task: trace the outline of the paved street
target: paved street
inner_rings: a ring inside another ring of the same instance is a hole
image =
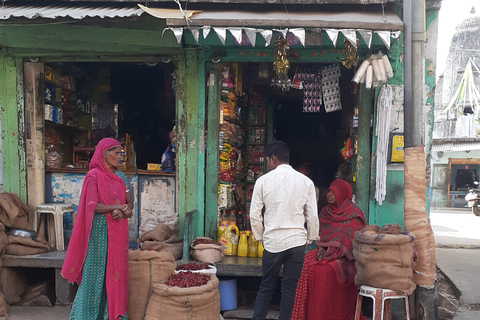
[[[475,216],[470,210],[456,209],[452,210],[448,209],[433,209],[430,214],[431,224],[434,232],[437,247],[436,252],[437,267],[448,277],[460,293],[460,301],[462,305],[459,311],[454,318],[456,320],[476,320],[480,319],[480,311],[477,311],[480,304],[480,277],[477,276],[480,269],[480,217]]]
[[[431,224],[434,232],[437,245],[437,247],[449,247],[472,248],[480,248],[480,217],[475,216],[470,210],[462,209],[432,209],[430,213]]]

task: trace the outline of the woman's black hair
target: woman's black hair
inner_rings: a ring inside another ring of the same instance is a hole
[[[271,158],[272,154],[276,156],[280,162],[284,162],[289,163],[290,159],[290,154],[289,149],[286,143],[280,140],[276,140],[267,145],[267,146],[264,151],[264,156],[267,157]]]

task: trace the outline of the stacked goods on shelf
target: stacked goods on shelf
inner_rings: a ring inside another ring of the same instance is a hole
[[[246,152],[247,166],[247,171],[245,185],[245,201],[246,215],[245,228],[249,237],[248,244],[248,257],[259,257],[258,246],[258,242],[253,238],[253,234],[249,231],[251,230],[249,213],[255,182],[265,172],[264,163],[264,151],[266,143],[266,98],[264,85],[250,89],[248,97],[247,133],[247,148]]]
[[[218,233],[216,238],[225,245],[225,249],[224,254],[229,255],[236,254],[236,241],[238,237],[238,230],[236,226],[236,212],[235,207],[239,205],[235,200],[235,194],[238,187],[238,183],[242,176],[243,164],[241,147],[244,143],[244,132],[241,121],[239,117],[239,108],[237,104],[237,97],[235,94],[235,67],[230,65],[224,65],[222,69],[222,92],[220,102],[219,154],[219,172],[217,224]],[[232,229],[236,231],[235,234],[230,234]],[[228,231],[228,236],[223,235]]]

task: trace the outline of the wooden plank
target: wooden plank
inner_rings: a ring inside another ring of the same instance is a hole
[[[198,174],[199,140],[198,91],[199,86],[198,81],[198,59],[196,50],[187,50],[184,57],[178,61],[177,102],[177,141],[178,147],[177,152],[178,160],[177,164],[178,190],[178,203],[179,225],[183,225],[184,221],[184,216],[187,211],[198,210],[197,206],[199,202],[204,200],[198,200]],[[193,216],[194,234],[197,236],[203,235],[204,221],[204,217],[197,213]],[[180,228],[180,238],[184,231]]]
[[[178,73],[176,85],[176,116],[177,138],[176,172],[177,186],[178,186],[176,190],[177,194],[179,223],[179,226],[183,226],[186,212],[187,212],[186,197],[187,197],[186,190],[187,158],[187,153],[186,117],[185,102],[184,104],[186,87],[185,80],[186,73],[185,56],[183,55],[177,57],[177,63]],[[179,227],[179,237],[183,237],[184,230]]]
[[[45,144],[44,131],[44,109],[43,88],[44,64],[28,62],[24,64],[24,89],[25,105],[26,121],[25,125],[26,129],[25,135],[26,145],[26,172],[28,189],[27,190],[27,204],[33,209],[39,204],[45,203],[45,152],[44,148]]]
[[[363,212],[367,221],[369,221],[369,205],[370,183],[370,163],[371,159],[370,130],[370,125],[373,101],[372,100],[372,92],[363,85],[358,85],[359,101],[358,128],[358,141],[356,171],[356,179],[355,202]]]
[[[453,159],[449,159],[449,163],[452,164],[480,164],[480,159],[473,159],[475,158],[467,159],[455,159],[451,158]]]
[[[194,237],[203,236],[204,222],[204,216],[200,214],[199,208],[197,207],[198,203],[203,201],[203,199],[198,199],[198,175],[201,174],[198,170],[200,137],[199,132],[199,98],[198,91],[199,85],[198,54],[197,50],[187,50],[185,53],[186,76],[185,74],[185,94],[184,98],[185,104],[185,126],[187,137],[185,146],[186,148],[186,161],[187,167],[185,171],[186,175],[184,177],[186,185],[185,192],[185,199],[186,211],[197,210],[192,219],[193,231]]]
[[[220,99],[220,81],[218,65],[214,65],[210,63],[208,67],[209,73],[208,101],[207,132],[207,140],[206,161],[207,165],[205,170],[206,178],[205,208],[206,212],[205,227],[205,236],[209,237],[216,240],[217,236],[218,185],[218,165],[219,167],[218,148],[219,120],[219,111],[218,107]]]
[[[207,227],[206,219],[211,213],[205,211],[205,187],[206,183],[205,179],[206,163],[205,154],[206,150],[205,145],[206,115],[206,103],[205,99],[206,85],[205,78],[206,80],[205,69],[205,51],[198,51],[197,66],[198,70],[197,83],[198,87],[197,92],[198,97],[197,104],[198,130],[197,129],[198,140],[197,147],[198,145],[197,176],[197,201],[196,205],[198,218],[197,223],[199,224],[196,232],[197,236],[203,236]]]
[[[340,29],[355,29],[362,28],[374,30],[403,30],[403,23],[377,22],[368,22],[340,20],[338,21],[312,20],[275,20],[271,19],[267,20],[253,19],[232,19],[226,18],[224,19],[194,19],[194,22],[189,24],[192,26],[207,26],[205,25],[216,26],[243,27],[247,26],[260,27],[282,26],[282,28],[317,28]],[[167,24],[173,26],[185,26],[185,21],[182,19],[167,19]],[[230,12],[224,12],[228,15]]]
[[[26,190],[25,154],[24,143],[24,119],[23,96],[23,71],[21,59],[17,58],[0,57],[0,102],[2,125],[2,142],[3,164],[3,180],[4,184],[3,189],[6,192],[11,192],[17,194],[26,203]]]

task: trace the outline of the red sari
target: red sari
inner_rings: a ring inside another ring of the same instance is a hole
[[[345,320],[354,319],[356,302],[358,290],[354,282],[355,270],[355,262],[352,251],[352,243],[355,232],[361,230],[366,224],[362,211],[352,202],[352,190],[349,184],[343,180],[334,180],[329,188],[334,193],[336,201],[340,206],[330,204],[322,209],[320,213],[320,240],[316,242],[317,249],[309,252],[305,255],[304,265],[297,287],[294,307],[291,320]],[[317,260],[317,254],[324,252],[324,256]]]
[[[90,164],[90,170],[87,174],[84,181],[71,239],[67,251],[61,274],[71,283],[76,282],[80,284],[82,277],[83,267],[87,251],[94,212],[94,208],[98,202],[106,205],[125,204],[126,198],[126,190],[124,181],[119,177],[108,170],[103,155],[104,150],[121,145],[116,139],[104,138],[98,144]],[[105,284],[108,303],[108,320],[113,320],[126,315],[128,295],[128,219],[114,220],[110,212],[105,214],[108,231],[107,258],[105,276]],[[96,183],[96,188],[90,187]]]

